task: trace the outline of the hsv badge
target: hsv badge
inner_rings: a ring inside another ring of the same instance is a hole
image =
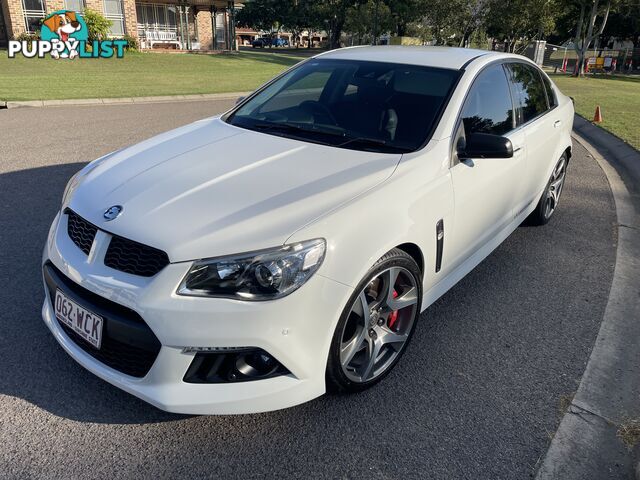
[[[119,205],[115,205],[110,207],[103,213],[103,217],[108,221],[114,220],[116,218],[120,215],[123,209],[123,207]]]

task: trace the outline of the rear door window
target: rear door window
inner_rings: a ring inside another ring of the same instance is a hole
[[[551,82],[547,76],[541,73],[541,77],[543,81],[547,95],[548,104],[550,109],[558,105],[556,96],[553,88]]]
[[[511,73],[511,86],[517,113],[517,124],[520,125],[528,122],[545,113],[548,109],[547,98],[544,85],[540,75],[536,69],[523,63],[513,63],[508,66]]]

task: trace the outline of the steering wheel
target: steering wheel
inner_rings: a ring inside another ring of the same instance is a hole
[[[316,123],[320,123],[334,126],[338,123],[333,115],[327,106],[317,101],[308,100],[303,102],[299,105],[300,109],[306,110],[313,114],[315,119],[316,115],[321,120],[327,120],[330,122],[326,122],[320,121]]]

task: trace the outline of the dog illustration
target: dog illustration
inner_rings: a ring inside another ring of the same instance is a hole
[[[53,33],[57,34],[61,42],[67,42],[71,34],[81,30],[82,26],[77,19],[75,12],[69,11],[62,13],[53,15],[43,22]],[[60,52],[54,49],[50,54],[55,58],[75,58],[79,53],[74,49],[67,51]]]

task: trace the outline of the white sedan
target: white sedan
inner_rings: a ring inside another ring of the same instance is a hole
[[[101,378],[165,410],[183,413],[220,414],[268,411],[303,403],[329,391],[356,392],[374,385],[392,370],[409,344],[421,312],[459,281],[524,221],[545,225],[557,209],[571,152],[572,103],[535,64],[520,56],[466,49],[422,47],[358,47],[332,51],[310,58],[280,75],[221,116],[204,119],[105,156],[87,165],[69,181],[45,246],[42,264],[46,295],[42,317],[59,343],[76,361]]]

